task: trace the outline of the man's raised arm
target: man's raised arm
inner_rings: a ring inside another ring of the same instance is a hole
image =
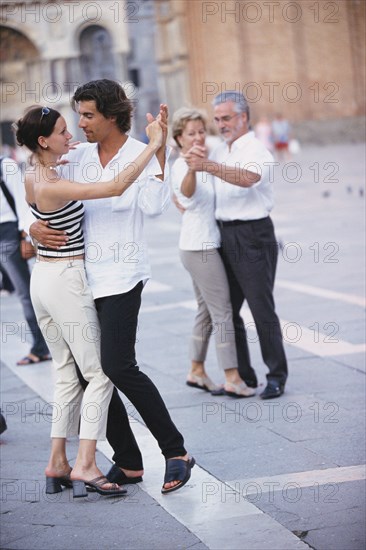
[[[168,108],[166,104],[161,104],[159,113],[156,118],[159,122],[162,128],[163,132],[163,142],[161,146],[155,154],[156,158],[157,158],[161,168],[162,172],[158,175],[155,176],[163,181],[164,181],[164,173],[166,161],[166,145],[168,129]],[[155,119],[151,113],[147,113],[146,115],[148,123],[150,123]]]

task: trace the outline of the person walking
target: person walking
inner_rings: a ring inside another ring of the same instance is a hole
[[[33,342],[29,353],[17,362],[19,367],[51,360],[47,345],[37,323],[30,295],[30,270],[28,265],[27,258],[33,252],[31,244],[26,241],[26,236],[23,230],[27,206],[24,195],[24,185],[21,170],[15,161],[9,158],[0,157],[1,196],[0,205],[0,263],[2,272],[6,274],[14,287],[22,305],[23,312],[31,333]]]
[[[257,377],[251,365],[245,328],[240,313],[243,304],[246,300],[253,316],[258,334],[263,359],[269,370],[266,387],[260,395],[262,399],[276,398],[283,394],[288,374],[288,367],[284,349],[280,323],[276,313],[273,295],[278,249],[272,221],[269,215],[273,205],[273,190],[270,178],[270,167],[273,162],[273,155],[254,137],[254,132],[250,131],[249,106],[243,94],[233,91],[227,91],[216,96],[213,101],[214,111],[214,120],[224,141],[212,153],[209,160],[203,146],[196,145],[186,154],[185,159],[190,169],[211,174],[214,178],[216,202],[216,217],[221,236],[222,248],[222,255],[228,278],[232,304],[240,375],[249,387],[257,387]]]

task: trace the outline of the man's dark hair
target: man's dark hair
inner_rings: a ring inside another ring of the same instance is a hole
[[[121,85],[114,81],[107,79],[91,81],[78,87],[73,96],[71,102],[73,110],[77,111],[76,104],[82,101],[95,101],[97,110],[106,118],[116,117],[116,122],[118,127],[123,134],[131,129],[131,120],[133,111],[133,107],[131,101],[127,97]]]

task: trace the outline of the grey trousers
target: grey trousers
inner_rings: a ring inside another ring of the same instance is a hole
[[[211,334],[215,336],[216,352],[219,366],[224,370],[238,367],[232,309],[230,299],[230,294],[225,269],[220,255],[217,248],[205,251],[192,251],[180,250],[181,261],[186,270],[190,273],[198,306],[198,310],[195,319],[190,347],[190,359],[199,362],[205,361]]]

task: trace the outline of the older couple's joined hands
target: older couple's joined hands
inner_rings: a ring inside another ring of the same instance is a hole
[[[208,151],[206,147],[198,145],[194,145],[187,153],[181,153],[181,157],[185,160],[190,169],[194,171],[205,171],[205,167],[207,166],[208,156]]]

